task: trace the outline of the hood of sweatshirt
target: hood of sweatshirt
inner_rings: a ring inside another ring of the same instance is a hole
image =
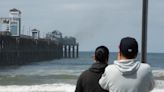
[[[123,75],[131,74],[136,73],[136,72],[140,66],[140,62],[133,59],[129,59],[127,60],[118,60],[114,61],[114,64],[119,71],[122,72]]]
[[[106,66],[108,66],[108,64],[100,63],[95,63],[93,64],[92,64],[91,68],[88,69],[91,71],[97,73],[104,72]]]

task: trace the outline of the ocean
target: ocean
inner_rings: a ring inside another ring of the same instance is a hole
[[[47,61],[42,62],[32,63],[27,65],[19,66],[13,66],[0,68],[0,92],[74,92],[76,83],[79,75],[85,70],[87,69],[94,63],[92,58],[93,52],[80,52],[79,54],[79,58],[75,59],[63,59]],[[148,63],[152,66],[153,72],[153,74],[155,78],[156,85],[153,91],[151,92],[164,92],[164,54],[162,53],[148,53]],[[116,59],[117,55],[117,53],[110,53],[110,57],[109,64],[112,64],[114,59]],[[141,56],[139,55],[138,59]]]

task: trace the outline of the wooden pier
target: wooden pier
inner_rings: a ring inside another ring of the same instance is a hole
[[[56,41],[48,39],[40,39],[24,38],[20,37],[6,36],[0,36],[0,66],[16,65],[20,65],[27,64],[33,62],[47,61],[49,60],[65,58],[77,58],[78,56],[78,45],[76,42],[72,43],[71,42],[68,38],[67,40],[63,39],[63,41]]]

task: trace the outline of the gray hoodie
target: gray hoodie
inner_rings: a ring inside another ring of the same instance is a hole
[[[107,66],[104,73],[99,81],[99,83],[103,89],[109,90],[111,92],[150,92],[150,90],[152,90],[154,86],[154,82],[151,67],[147,64],[143,64],[138,61],[131,59],[128,60],[114,61],[114,64],[112,65]]]

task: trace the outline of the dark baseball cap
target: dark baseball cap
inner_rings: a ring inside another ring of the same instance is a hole
[[[124,37],[126,38],[122,38],[120,44],[119,48],[120,46],[120,51],[126,58],[131,59],[135,58],[137,56],[138,52],[138,44],[135,38],[129,37]]]

